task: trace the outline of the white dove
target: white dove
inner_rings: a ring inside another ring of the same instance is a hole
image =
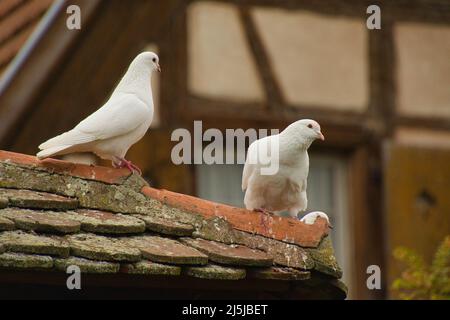
[[[307,150],[315,139],[325,140],[319,124],[315,120],[303,119],[293,123],[279,134],[270,136],[254,141],[249,147],[246,162],[243,170],[242,185],[242,190],[246,191],[244,201],[246,208],[250,210],[279,213],[283,211],[288,211],[290,216],[296,217],[299,211],[304,211],[307,207],[307,178],[309,170],[309,159]],[[270,154],[270,166],[277,162],[278,170],[273,174],[261,171],[269,166],[266,162],[261,160],[261,154]],[[277,157],[272,156],[269,151],[274,145],[278,146],[274,151],[279,153]]]
[[[320,217],[326,220],[327,221],[330,228],[334,228],[333,227],[330,223],[330,222],[329,218],[327,214],[321,211],[313,211],[315,212],[310,212],[300,219],[300,221],[305,223],[306,224],[310,225],[314,224],[318,217],[319,218]]]
[[[151,76],[155,70],[161,71],[158,56],[152,52],[143,52],[132,61],[127,71],[117,86],[109,99],[102,107],[82,121],[74,128],[43,143],[39,146],[40,152],[36,155],[40,160],[52,156],[83,152],[91,152],[103,159],[111,160],[114,167],[121,168],[125,167],[132,171],[136,170],[141,174],[140,169],[129,161],[124,158],[129,148],[143,137],[151,124],[153,117],[154,109],[151,85]]]

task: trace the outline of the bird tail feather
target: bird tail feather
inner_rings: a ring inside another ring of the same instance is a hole
[[[62,146],[57,146],[48,148],[43,150],[38,153],[37,154],[37,158],[40,159],[44,159],[49,157],[52,156],[61,154],[69,148],[73,146],[69,145],[64,145]]]
[[[76,129],[73,129],[48,140],[40,145],[39,148],[41,150],[62,146],[66,146],[77,145],[86,143],[91,142],[96,138],[91,135],[83,133]]]

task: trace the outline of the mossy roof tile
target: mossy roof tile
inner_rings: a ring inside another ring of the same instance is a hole
[[[53,267],[53,261],[52,257],[48,256],[29,254],[15,253],[7,252],[0,255],[0,268],[17,269],[49,269]]]
[[[0,209],[0,219],[5,218],[10,220],[15,223],[16,228],[24,230],[29,230],[54,233],[74,233],[80,231],[80,223],[70,219],[66,219],[64,215],[60,212],[46,211],[38,211],[26,209],[14,208]]]
[[[95,260],[104,261],[110,261],[114,262],[119,261],[139,261],[141,258],[141,254],[138,249],[125,245],[121,239],[102,236],[91,234],[86,234],[77,234],[65,237],[69,243],[72,255],[79,257]]]
[[[114,263],[102,261],[98,261],[92,260],[76,257],[70,257],[63,259],[54,259],[54,264],[56,269],[62,271],[66,272],[70,266],[77,266],[82,273],[97,273],[101,274],[110,273],[117,273],[120,268],[120,263]]]
[[[175,276],[179,276],[181,273],[181,267],[172,265],[158,263],[146,260],[141,261],[136,263],[130,264],[123,264],[120,269],[122,273],[134,274],[145,275],[152,275]]]
[[[5,208],[8,206],[9,200],[7,198],[3,197],[0,194],[0,209]]]
[[[84,209],[81,209],[76,211],[72,211],[64,213],[64,217],[77,221],[81,224],[81,229],[86,232],[108,234],[122,234],[143,233],[145,230],[145,223],[140,219],[127,215],[113,213],[104,211]]]
[[[63,238],[55,236],[51,236],[37,235],[37,234],[20,231],[6,231],[4,232],[0,232],[0,243],[4,245],[8,251],[19,253],[23,253],[43,255],[47,255],[64,257],[68,257],[70,250],[69,245]]]
[[[0,231],[6,231],[15,229],[15,225],[13,221],[4,217],[0,216]]]
[[[137,248],[141,251],[143,256],[151,261],[164,263],[194,265],[203,265],[207,263],[208,257],[199,251],[191,247],[184,245],[177,241],[172,239],[156,236],[138,236],[129,238],[123,240],[128,246]]]
[[[191,236],[195,228],[191,225],[169,220],[163,218],[147,215],[134,215],[138,218],[145,222],[146,228],[147,230],[152,231],[163,234],[175,236]]]
[[[267,268],[258,268],[252,269],[248,271],[248,276],[251,278],[267,279],[274,280],[294,281],[299,280],[306,280],[311,277],[311,273],[308,271],[301,271],[294,269],[290,268],[278,267],[271,267]]]
[[[200,266],[188,267],[185,269],[185,273],[190,276],[204,279],[227,280],[240,280],[246,278],[246,270],[242,268],[227,267],[213,264],[209,264],[205,266]]]
[[[207,254],[210,260],[222,264],[240,266],[269,266],[273,264],[273,258],[262,251],[248,248],[248,247],[240,245],[229,245],[217,242],[202,239],[182,238],[182,242]]]
[[[306,249],[314,261],[314,268],[315,270],[338,279],[342,277],[342,271],[338,264],[334,254],[334,250],[331,241],[332,240],[328,237],[323,239],[321,243],[317,249]]]
[[[43,192],[24,190],[8,189],[0,188],[0,197],[8,199],[8,204],[9,206],[34,209],[68,210],[74,209],[78,207],[78,200],[73,198],[64,197],[59,195]]]

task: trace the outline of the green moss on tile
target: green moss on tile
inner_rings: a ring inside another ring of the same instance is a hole
[[[19,207],[22,208],[56,210],[69,210],[74,209],[78,207],[78,200],[74,198],[70,198],[57,195],[45,192],[41,192],[21,189],[4,189],[0,188],[0,197],[7,198],[9,202],[9,206]]]
[[[144,260],[133,264],[126,264],[121,266],[121,272],[130,274],[151,275],[177,276],[181,274],[181,267],[171,265],[163,264]]]
[[[65,237],[70,245],[72,255],[89,259],[103,261],[110,261],[114,262],[121,261],[128,261],[132,262],[141,260],[141,252],[137,249],[124,244],[123,240],[116,238],[95,235],[93,234],[78,234]]]
[[[141,220],[132,216],[102,211],[83,209],[82,210],[72,211],[64,213],[63,217],[74,220],[81,224],[81,229],[86,232],[94,233],[113,234],[124,234],[143,233],[146,228],[145,223]]]
[[[156,236],[146,236],[141,236],[129,237],[122,240],[126,245],[130,247],[139,249],[144,257],[147,259],[155,262],[173,264],[203,265],[208,262],[208,256],[197,250],[188,246],[184,245],[177,241],[172,239]]]
[[[269,268],[255,268],[248,271],[249,277],[261,279],[277,280],[286,281],[294,281],[305,280],[310,279],[311,275],[309,271],[300,271],[292,268],[276,267],[271,267]]]
[[[198,278],[206,279],[227,280],[238,280],[246,278],[246,270],[239,268],[226,267],[213,264],[209,264],[205,266],[187,267],[183,270],[187,275]]]
[[[85,180],[77,177],[61,174],[51,173],[36,167],[14,165],[6,162],[0,162],[0,171],[2,175],[2,179],[0,179],[0,187],[6,188],[27,189],[58,194],[73,198],[77,198],[81,207],[126,213],[141,213],[145,210],[147,197],[140,193],[140,186],[146,181],[138,183],[139,178],[131,176],[122,185],[113,185],[91,180]],[[117,197],[123,199],[118,202]]]
[[[53,267],[53,260],[50,256],[34,255],[7,252],[7,253],[0,254],[0,267],[4,268],[13,269],[49,269]]]
[[[8,208],[0,210],[0,225],[2,217],[14,222],[16,228],[24,230],[30,230],[42,232],[56,233],[60,233],[64,234],[69,233],[74,233],[80,231],[80,223],[65,217],[64,213],[61,212],[33,210],[16,208]]]
[[[247,246],[247,247],[264,251],[274,259],[274,264],[278,265],[306,270],[312,269],[315,265],[314,261],[307,250],[297,245],[291,244],[257,235],[250,234],[246,232],[235,230],[236,239],[236,243]]]
[[[15,229],[15,225],[13,221],[7,218],[0,216],[0,231],[4,231],[13,230]]]
[[[8,198],[5,198],[0,196],[0,209],[5,208],[7,207],[9,202]]]
[[[70,249],[68,243],[62,238],[55,236],[48,236],[38,235],[21,231],[6,231],[0,233],[0,244],[2,244],[6,247],[8,251],[20,253],[38,254],[55,256],[68,257]]]
[[[163,234],[175,236],[189,236],[193,233],[194,229],[192,225],[180,223],[179,222],[157,217],[148,215],[133,215],[137,218],[142,220],[145,224],[147,230]]]
[[[102,261],[95,261],[77,257],[70,257],[65,259],[55,259],[54,262],[55,267],[57,270],[66,272],[67,268],[70,266],[78,266],[82,273],[102,274],[106,274],[117,273],[121,267],[118,263],[114,263]]]
[[[312,249],[306,249],[314,261],[315,264],[314,269],[320,272],[331,276],[335,278],[342,278],[342,271],[339,266],[334,254],[334,250],[331,241],[330,236],[328,236],[323,239],[318,248]]]
[[[273,258],[260,250],[251,249],[245,246],[239,245],[229,245],[218,242],[201,239],[183,238],[179,240],[185,244],[194,248],[206,254],[210,260],[220,264],[238,266],[249,266],[262,267],[271,266],[273,263]]]
[[[238,242],[235,229],[233,229],[231,225],[221,217],[215,217],[208,219],[204,219],[199,225],[193,236],[204,239],[209,240],[219,241],[228,244],[232,244]]]

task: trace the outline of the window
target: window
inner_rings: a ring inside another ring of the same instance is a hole
[[[243,165],[231,165],[219,164],[209,165],[203,164],[197,166],[196,169],[197,195],[202,198],[221,203],[232,205],[238,207],[244,207],[244,194],[241,188],[241,182]]]

